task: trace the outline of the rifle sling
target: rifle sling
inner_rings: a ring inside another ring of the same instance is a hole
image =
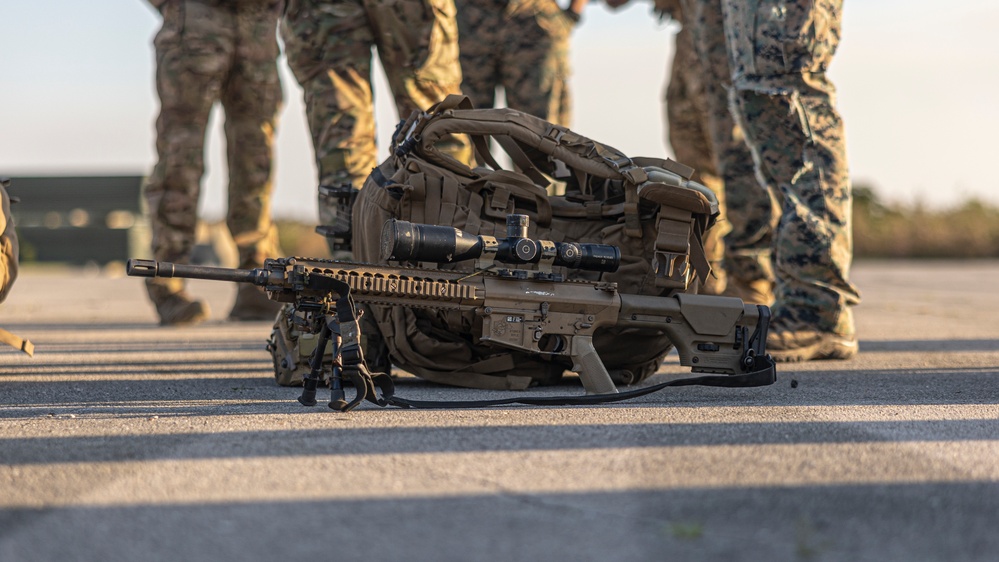
[[[618,393],[596,394],[576,396],[556,396],[550,397],[536,396],[490,400],[466,401],[429,401],[409,400],[389,395],[383,397],[379,404],[405,408],[438,409],[449,408],[454,409],[475,408],[518,404],[540,406],[593,405],[623,401],[654,393],[667,387],[696,385],[701,386],[727,387],[732,388],[765,386],[773,384],[777,379],[773,361],[767,358],[767,366],[757,371],[739,375],[710,375],[677,379],[651,386]]]

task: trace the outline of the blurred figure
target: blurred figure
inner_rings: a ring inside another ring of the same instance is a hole
[[[731,103],[753,153],[760,182],[776,188],[782,211],[772,244],[776,287],[775,302],[767,349],[777,360],[847,359],[856,355],[858,347],[851,307],[860,302],[859,292],[849,280],[852,251],[851,210],[852,201],[842,120],[835,107],[835,90],[826,73],[840,39],[843,0],[762,0],[758,2],[723,0],[725,32],[732,77]]]
[[[776,204],[768,189],[762,188],[755,177],[752,157],[741,130],[735,122],[729,109],[728,92],[730,76],[722,18],[721,0],[655,0],[655,9],[662,18],[671,17],[682,25],[675,39],[674,55],[670,65],[670,76],[665,95],[665,115],[669,142],[678,161],[696,169],[695,179],[711,189],[719,200],[720,220],[707,234],[704,241],[706,254],[715,276],[707,280],[700,293],[734,295],[747,302],[768,305],[773,303],[773,274],[771,264],[771,235],[777,219]],[[612,7],[623,5],[627,0],[607,0]]]
[[[2,204],[2,216],[0,216],[0,302],[4,301],[17,277],[18,270],[19,244],[10,210],[11,201],[6,189],[11,181],[3,177],[0,181],[0,204]]]
[[[378,163],[377,156],[371,71],[373,46],[385,70],[399,116],[404,119],[416,110],[424,110],[460,89],[461,73],[458,58],[458,34],[453,0],[289,0],[281,25],[289,66],[302,87],[319,176],[319,216],[321,225],[327,225],[326,235],[335,256],[344,258],[349,249],[351,208],[354,195]],[[461,162],[468,162],[471,155],[470,143],[463,137],[453,137],[438,147]]]
[[[494,108],[496,88],[503,87],[507,107],[521,111],[560,125],[569,126],[571,121],[571,99],[568,83],[570,73],[569,56],[570,34],[580,19],[588,0],[572,0],[564,11],[554,0],[457,0],[461,68],[463,75],[462,90],[477,108]]]
[[[19,255],[19,245],[14,223],[11,214],[11,200],[6,190],[11,180],[4,178],[0,178],[0,217],[0,302],[6,300],[8,294],[18,275]],[[5,330],[0,329],[0,341],[33,357],[34,347],[30,341],[21,338]]]
[[[156,125],[158,161],[144,190],[151,218],[154,259],[187,264],[194,244],[200,183],[204,170],[204,143],[209,114],[215,102],[220,102],[225,112],[225,129],[229,176],[227,225],[238,249],[240,268],[260,267],[266,257],[279,255],[276,230],[270,218],[270,197],[272,189],[272,142],[282,95],[276,64],[278,53],[276,30],[284,0],[149,0],[162,13],[163,25],[155,37],[157,90],[161,106]],[[182,279],[147,279],[148,294],[156,309],[162,325],[195,324],[209,317],[207,304],[188,295]],[[278,308],[259,287],[241,283],[230,320],[273,320]]]

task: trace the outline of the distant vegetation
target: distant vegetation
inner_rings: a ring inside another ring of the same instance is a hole
[[[977,199],[970,199],[956,206],[942,209],[932,209],[919,204],[911,205],[885,204],[871,187],[859,184],[854,186],[854,254],[859,258],[999,258],[999,208]]]
[[[292,256],[323,258],[330,258],[330,253],[324,237],[315,232],[315,225],[302,223],[285,219],[278,219],[277,223],[280,245],[285,255]]]
[[[869,185],[857,184],[854,188],[854,234],[855,258],[999,258],[999,207],[976,199],[971,199],[951,208],[929,208],[920,204],[906,205],[885,203]],[[289,255],[328,257],[329,253],[323,238],[314,232],[313,226],[286,220],[278,223],[282,248]]]

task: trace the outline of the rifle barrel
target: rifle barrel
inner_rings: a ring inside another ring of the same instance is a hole
[[[126,275],[139,277],[186,278],[251,283],[257,283],[259,272],[255,270],[192,265],[141,259],[128,259],[126,266]]]

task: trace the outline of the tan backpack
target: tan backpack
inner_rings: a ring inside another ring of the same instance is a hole
[[[399,127],[393,140],[394,154],[371,173],[353,207],[353,248],[355,261],[378,264],[381,226],[389,219],[454,227],[473,235],[505,236],[508,214],[529,215],[531,239],[608,244],[621,248],[621,267],[614,273],[556,269],[568,278],[616,282],[622,294],[668,295],[692,290],[710,271],[700,239],[717,214],[717,201],[708,189],[688,179],[694,170],[670,160],[628,157],[620,151],[533,116],[509,109],[474,110],[462,96],[451,96],[426,113],[415,113]],[[568,359],[540,357],[476,341],[476,318],[473,313],[370,305],[369,316],[384,339],[394,365],[428,380],[463,387],[499,389],[519,389],[556,382],[572,366]],[[671,347],[670,339],[656,330],[612,328],[597,332],[593,342],[615,384],[633,384],[655,373]],[[473,140],[478,161],[489,166],[470,168],[435,149],[436,142],[450,134],[467,134]],[[508,154],[518,170],[503,170],[488,152],[488,139],[492,139]],[[548,196],[552,179],[565,186],[563,195]],[[440,264],[441,269],[472,269],[472,263]]]

